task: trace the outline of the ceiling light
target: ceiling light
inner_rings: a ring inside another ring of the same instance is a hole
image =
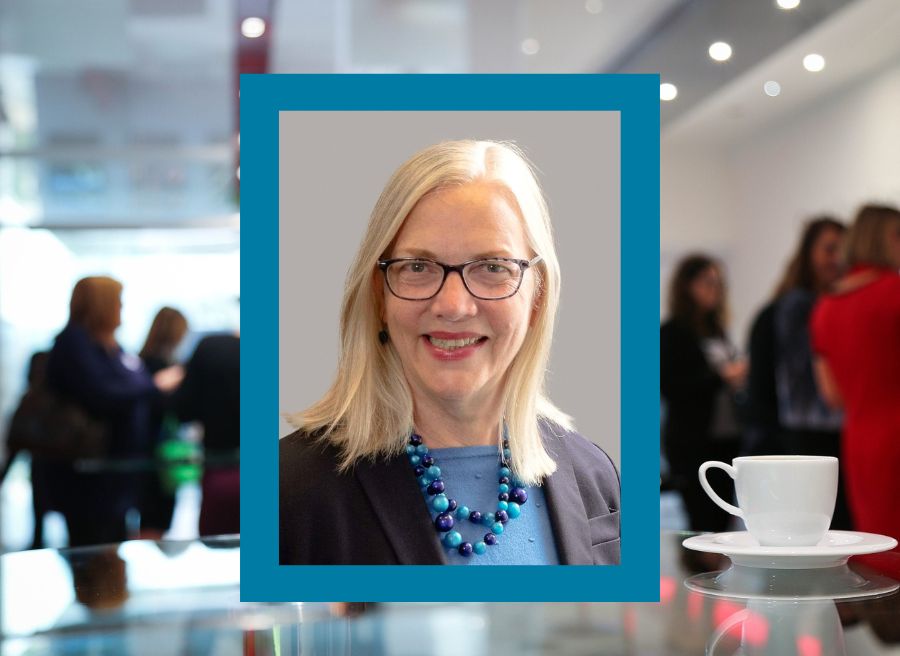
[[[732,55],[732,47],[727,43],[719,41],[710,45],[708,52],[710,57],[715,60],[721,62],[727,61]]]
[[[540,49],[540,45],[538,40],[534,38],[528,38],[522,41],[521,48],[522,52],[527,55],[533,55],[537,54]]]
[[[788,10],[794,9],[799,6],[801,0],[776,0],[777,5],[782,9]]]
[[[673,84],[667,82],[660,84],[660,99],[663,101],[669,101],[674,100],[677,96],[678,92],[677,87]]]
[[[805,56],[803,60],[803,65],[805,69],[811,72],[818,72],[824,69],[825,65],[825,60],[823,56],[815,53],[812,53]]]
[[[781,91],[780,85],[777,81],[771,80],[764,83],[763,87],[765,94],[771,97],[775,97],[779,95]]]
[[[585,10],[589,13],[595,15],[601,13],[603,5],[601,0],[585,0]]]
[[[241,22],[241,32],[244,37],[249,38],[257,38],[261,36],[265,33],[266,25],[264,19],[257,17],[248,17]]]

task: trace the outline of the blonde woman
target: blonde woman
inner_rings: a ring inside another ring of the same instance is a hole
[[[468,140],[441,143],[417,153],[394,173],[379,198],[346,283],[341,316],[341,351],[336,380],[321,400],[291,418],[298,430],[280,444],[280,561],[285,564],[613,564],[619,561],[619,477],[611,461],[601,449],[573,431],[570,419],[545,396],[544,383],[559,295],[560,275],[546,203],[530,166],[515,145]]]

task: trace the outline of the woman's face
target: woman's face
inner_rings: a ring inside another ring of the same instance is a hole
[[[437,402],[464,402],[495,399],[510,364],[523,343],[533,312],[535,289],[535,271],[526,271],[518,292],[510,297],[498,300],[478,300],[467,291],[459,274],[451,271],[437,295],[427,300],[413,301],[396,298],[383,283],[384,308],[382,317],[401,362],[415,401],[427,398]],[[457,264],[478,258],[493,257],[531,259],[534,254],[528,246],[518,209],[500,187],[480,182],[437,190],[421,199],[407,218],[397,236],[390,257],[423,257],[447,264]],[[478,340],[460,347],[447,341]]]
[[[827,290],[836,282],[841,273],[841,265],[840,256],[844,237],[841,231],[831,228],[827,228],[820,233],[813,244],[810,254],[810,259],[815,285],[818,290]]]
[[[721,305],[723,292],[721,276],[716,266],[710,266],[703,270],[691,281],[689,289],[691,297],[700,309],[704,311],[709,312],[716,310]]]

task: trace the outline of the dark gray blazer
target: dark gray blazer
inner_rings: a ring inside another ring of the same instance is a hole
[[[360,463],[349,473],[337,474],[338,451],[335,447],[298,431],[280,440],[280,563],[313,565],[330,564],[444,564],[448,561],[412,470],[404,453],[386,460]],[[580,435],[549,424],[540,425],[545,446],[557,465],[557,471],[545,481],[544,490],[557,550],[562,564],[618,564],[620,560],[620,535],[619,528],[620,486],[618,473],[606,453]]]

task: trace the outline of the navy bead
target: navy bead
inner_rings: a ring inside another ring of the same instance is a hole
[[[418,478],[424,475],[427,469],[420,465],[415,466],[415,476]]]
[[[454,524],[454,520],[450,515],[445,513],[440,513],[434,521],[435,528],[441,532],[446,532],[453,528]]]
[[[458,506],[458,504],[456,500],[451,498],[452,499],[449,499],[448,511],[451,512],[456,510]]]
[[[507,493],[500,493],[498,496],[499,501],[501,501],[508,502],[510,499],[510,495]]]
[[[490,545],[495,545],[497,542],[497,536],[493,533],[489,532],[484,536],[483,540],[485,544]]]
[[[410,436],[410,440],[409,440],[412,445],[417,446],[421,444],[422,442],[422,437],[419,435],[414,433]]]
[[[426,467],[431,467],[434,463],[434,457],[429,454],[424,454],[421,459],[422,464]]]
[[[469,520],[473,523],[481,523],[483,517],[481,512],[477,511],[472,511],[469,515]]]
[[[527,502],[528,496],[526,490],[520,487],[518,487],[513,489],[510,495],[510,500],[511,500],[521,505]]]
[[[469,542],[464,542],[458,546],[458,550],[459,554],[465,557],[470,557],[473,552],[473,545]]]
[[[509,517],[507,511],[503,510],[498,510],[495,514],[496,520],[504,524],[509,521]]]
[[[510,478],[506,476],[502,476],[501,478],[500,476],[499,483],[501,484],[505,484],[509,485],[510,483]]]
[[[439,479],[433,481],[428,485],[427,490],[428,495],[436,495],[444,492],[445,488],[444,482]]]

